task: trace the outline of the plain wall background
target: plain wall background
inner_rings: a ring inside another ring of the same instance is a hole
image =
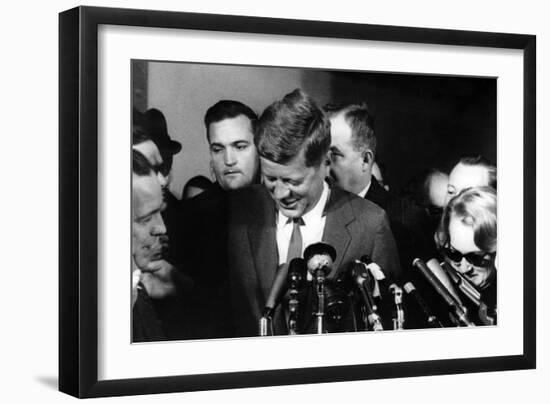
[[[326,73],[318,71],[301,71],[297,69],[274,69],[257,67],[175,63],[149,62],[148,67],[148,83],[147,88],[148,108],[158,108],[163,112],[167,120],[168,131],[171,137],[182,143],[182,151],[174,156],[174,160],[170,187],[175,195],[179,197],[184,185],[188,179],[196,175],[204,175],[210,178],[209,162],[210,158],[203,119],[207,109],[221,99],[231,99],[243,102],[259,114],[272,102],[283,97],[287,93],[298,87],[302,88],[320,102],[326,102],[329,98],[330,77]]]
[[[1,221],[2,234],[1,335],[0,340],[1,376],[0,401],[7,403],[62,403],[75,402],[73,398],[57,392],[57,222],[57,169],[57,101],[57,12],[76,6],[78,2],[61,0],[54,4],[35,1],[6,4],[3,9],[4,21],[0,27],[2,42],[2,156],[0,160],[2,176]],[[534,370],[294,386],[103,399],[99,402],[156,403],[259,403],[308,402],[327,403],[350,401],[446,403],[483,402],[544,402],[548,396],[550,327],[546,321],[550,298],[543,292],[550,281],[544,250],[549,245],[548,214],[543,208],[550,203],[546,174],[550,169],[548,158],[550,121],[546,113],[549,109],[550,34],[544,2],[527,0],[520,3],[465,1],[450,4],[436,1],[353,2],[344,0],[326,5],[316,2],[279,1],[275,2],[202,0],[184,3],[164,0],[155,2],[110,0],[106,1],[89,1],[88,5],[143,8],[325,20],[365,23],[537,34],[538,48],[538,152],[538,305],[538,369]],[[510,154],[502,164],[515,164],[516,156]]]

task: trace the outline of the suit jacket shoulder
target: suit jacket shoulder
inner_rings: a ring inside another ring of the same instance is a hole
[[[331,189],[331,196],[327,209],[327,221],[325,227],[324,241],[334,246],[342,256],[335,261],[341,271],[352,261],[359,258],[363,255],[369,255],[384,271],[391,278],[397,278],[401,276],[401,270],[394,238],[390,228],[389,222],[386,212],[380,207],[372,202],[345,191],[334,185]]]
[[[387,210],[390,198],[389,192],[382,187],[373,175],[371,180],[371,184],[367,193],[365,196],[365,199],[373,202],[380,207],[385,210]]]

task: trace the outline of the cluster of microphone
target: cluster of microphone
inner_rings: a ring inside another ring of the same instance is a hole
[[[385,329],[401,330],[408,328],[406,314],[411,311],[420,314],[425,327],[440,328],[445,326],[411,281],[405,282],[402,287],[388,279],[379,265],[366,255],[351,262],[345,270],[335,273],[336,250],[326,243],[315,243],[306,248],[303,258],[296,258],[278,268],[261,318],[259,332],[262,336],[273,335],[273,321],[276,310],[282,310],[288,334],[340,332],[347,331],[381,331]],[[417,258],[411,263],[414,268],[437,294],[453,326],[468,327],[476,325],[468,318],[468,313],[461,303],[447,288],[422,259]],[[410,307],[405,308],[405,300]]]

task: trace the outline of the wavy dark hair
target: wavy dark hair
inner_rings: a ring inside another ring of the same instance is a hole
[[[300,89],[296,89],[281,100],[274,102],[262,113],[255,131],[255,142],[260,156],[278,164],[286,164],[299,154],[303,149],[306,167],[318,166],[325,160],[330,147],[331,140],[330,133],[330,123],[326,115],[316,104],[313,99]]]

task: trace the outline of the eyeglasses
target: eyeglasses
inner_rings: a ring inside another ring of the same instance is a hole
[[[487,267],[493,264],[496,252],[491,253],[483,252],[474,252],[463,254],[458,251],[448,244],[442,248],[443,254],[452,261],[459,265],[463,258],[472,265],[476,267]]]

